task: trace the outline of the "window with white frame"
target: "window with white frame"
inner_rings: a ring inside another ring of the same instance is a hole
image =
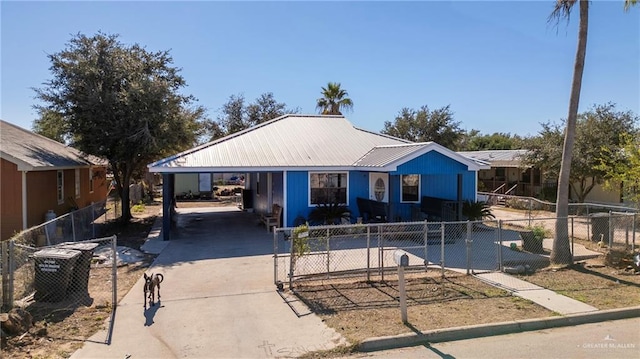
[[[414,174],[408,175],[401,175],[401,202],[420,202],[420,175]]]
[[[80,197],[80,169],[75,169],[75,197],[78,198]]]
[[[57,196],[58,204],[60,204],[64,203],[64,173],[62,170],[58,170],[57,173]]]
[[[347,204],[347,194],[348,174],[345,172],[340,172],[336,173],[310,173],[309,176],[310,200],[310,205],[315,205],[325,203],[334,203]]]

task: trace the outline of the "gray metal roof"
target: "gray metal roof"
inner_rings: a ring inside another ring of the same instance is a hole
[[[434,142],[416,143],[393,137],[356,128],[342,116],[310,115],[286,115],[150,164],[149,168],[151,172],[226,172],[243,171],[312,169],[316,168],[331,169],[343,169],[374,168],[381,171],[392,171],[400,164],[430,151],[436,151],[467,165],[471,171],[489,167],[484,164],[460,155]]]
[[[484,163],[480,163],[472,159],[460,155],[434,142],[425,142],[421,143],[414,143],[398,145],[394,145],[378,146],[372,149],[355,163],[355,167],[385,168],[385,170],[394,170],[396,166],[431,151],[435,151],[464,164],[468,166],[470,170],[474,170],[488,168]]]
[[[464,151],[458,152],[460,155],[477,160],[483,161],[489,163],[493,167],[520,167],[521,163],[521,157],[528,152],[524,149],[519,149],[517,150],[494,150],[472,151]]]
[[[0,157],[17,165],[19,171],[50,170],[55,169],[85,167],[92,165],[105,165],[106,162],[94,156],[85,155],[76,149],[32,132],[7,122],[0,120]]]
[[[220,171],[307,168],[321,167],[326,168],[351,166],[375,146],[406,144],[408,141],[356,128],[342,116],[302,115],[286,115],[270,121],[156,162],[149,165],[150,171],[157,172]]]

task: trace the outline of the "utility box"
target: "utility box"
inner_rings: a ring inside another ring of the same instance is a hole
[[[35,252],[33,256],[35,263],[35,278],[34,282],[35,290],[34,298],[36,301],[49,302],[58,302],[65,299],[75,263],[82,252],[74,250],[55,248],[48,248]]]
[[[55,247],[57,248],[80,251],[81,253],[75,264],[67,292],[77,292],[88,293],[88,283],[91,264],[94,250],[98,245],[98,243],[84,243],[66,242]]]
[[[394,253],[394,260],[398,266],[407,267],[409,264],[409,258],[406,252],[402,250],[395,250]]]

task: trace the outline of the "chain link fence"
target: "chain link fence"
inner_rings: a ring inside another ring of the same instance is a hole
[[[453,273],[476,274],[486,272],[504,271],[510,273],[520,273],[548,266],[556,231],[556,217],[466,222],[412,222],[338,225],[284,228],[274,230],[274,282],[282,289],[286,282],[292,289],[298,281],[353,277],[368,281],[373,277],[384,281],[385,274],[396,269],[397,265],[393,259],[394,252],[400,248],[409,254],[409,270],[430,271],[439,270],[443,278]],[[570,260],[576,261],[601,256],[604,252],[614,250],[636,250],[638,237],[638,215],[634,213],[600,213],[587,216],[573,216],[559,222],[561,226],[566,225],[568,235],[565,244],[569,249]],[[284,248],[278,248],[278,239],[285,237]]]
[[[534,212],[541,211],[550,212],[550,217],[556,210],[556,203],[544,201],[536,198],[483,192],[478,192],[479,198],[490,205],[499,205],[510,208],[527,211],[528,217],[534,217]],[[606,213],[610,212],[625,213],[640,213],[640,209],[626,206],[598,203],[568,203],[568,213],[572,216],[588,216],[595,213]]]
[[[40,225],[32,227],[15,235],[11,239],[17,244],[32,247],[38,247],[49,246],[65,242],[75,242],[109,235],[110,231],[109,226],[111,221],[115,220],[121,217],[121,206],[119,201],[115,199],[109,198],[86,207],[49,220]]]
[[[0,293],[2,300],[2,311],[7,312],[15,307],[26,309],[35,320],[54,317],[62,313],[71,313],[80,307],[85,307],[102,317],[113,315],[117,300],[117,237],[107,235],[112,232],[109,224],[121,216],[121,212],[119,202],[109,199],[69,213],[19,233],[10,239],[0,243],[0,270],[2,278]]]

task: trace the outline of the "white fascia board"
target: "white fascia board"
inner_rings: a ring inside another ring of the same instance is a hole
[[[31,171],[35,168],[34,167],[28,163],[13,156],[5,152],[0,152],[0,158],[4,159],[8,161],[17,165],[17,170],[20,171]]]
[[[225,172],[229,173],[248,172],[271,172],[294,171],[362,171],[363,167],[345,166],[323,166],[287,167],[276,166],[272,167],[149,167],[149,172],[156,173],[188,173]]]

